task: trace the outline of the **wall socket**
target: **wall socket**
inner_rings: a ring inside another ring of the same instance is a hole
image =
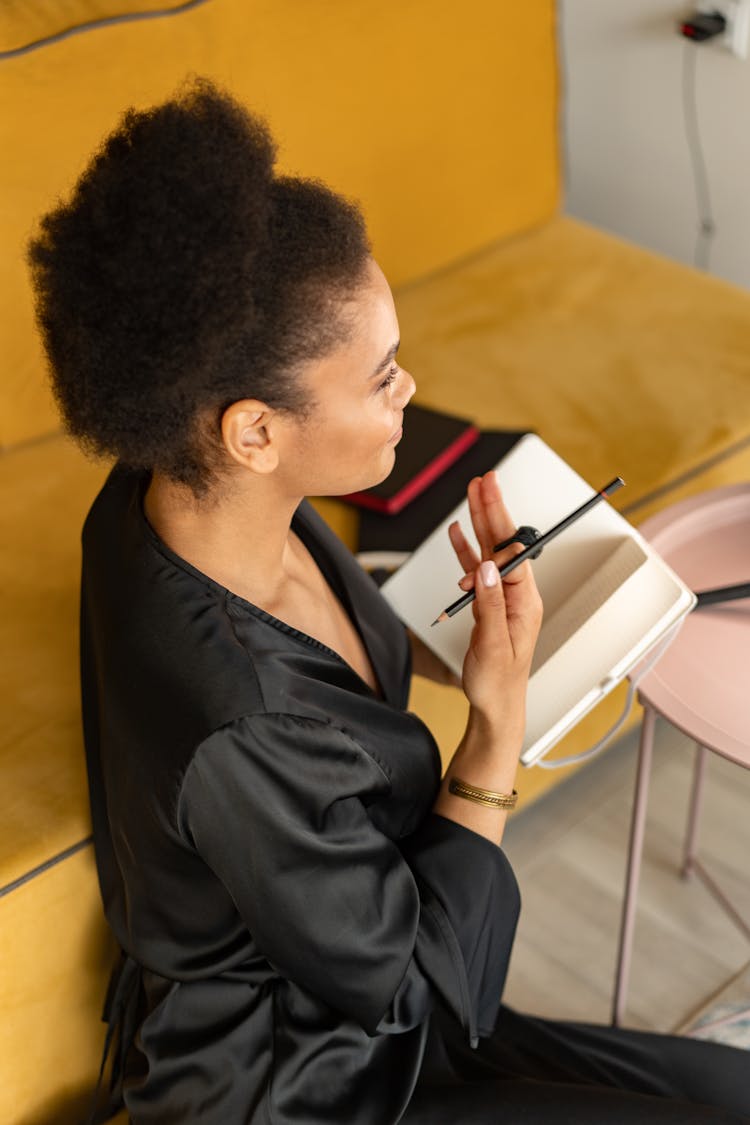
[[[748,46],[750,39],[750,0],[708,0],[704,3],[697,3],[696,10],[707,15],[717,13],[725,17],[726,25],[723,35],[713,40],[715,44],[731,52],[739,58],[744,59],[748,57]]]

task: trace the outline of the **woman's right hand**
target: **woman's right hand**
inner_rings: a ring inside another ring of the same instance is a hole
[[[472,721],[503,731],[506,739],[519,735],[519,751],[524,728],[526,687],[534,649],[542,619],[542,605],[529,561],[524,562],[501,581],[498,569],[523,548],[517,544],[494,555],[493,545],[513,536],[516,530],[503,500],[494,470],[471,481],[468,490],[469,509],[481,557],[471,548],[457,521],[448,529],[451,543],[466,574],[461,583],[463,589],[474,587],[476,595],[472,608],[475,623],[463,666],[462,687],[472,707]]]

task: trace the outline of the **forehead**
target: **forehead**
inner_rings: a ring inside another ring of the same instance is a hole
[[[370,258],[363,283],[353,300],[353,324],[352,343],[358,340],[363,347],[382,347],[383,354],[398,340],[399,328],[393,297],[385,275],[374,260]]]
[[[315,400],[327,399],[342,390],[359,395],[369,387],[377,370],[383,368],[385,359],[391,359],[399,338],[399,327],[392,295],[385,276],[375,262],[370,260],[360,287],[347,300],[341,313],[343,332],[341,341],[326,354],[305,364],[298,377],[302,379]]]

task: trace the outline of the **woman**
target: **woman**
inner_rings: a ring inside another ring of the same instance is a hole
[[[744,1053],[708,1045],[520,1017],[500,1005],[519,907],[517,885],[500,845],[522,739],[525,687],[542,611],[528,563],[499,584],[491,547],[514,532],[492,473],[468,485],[472,520],[484,561],[475,556],[458,526],[450,533],[459,561],[476,588],[475,627],[462,674],[470,709],[466,731],[441,782],[436,744],[422,722],[406,712],[411,654],[405,632],[356,563],[303,499],[307,495],[339,495],[375,485],[391,472],[414,380],[397,362],[398,324],[387,282],[371,256],[359,211],[318,183],[274,174],[274,148],[265,126],[205,81],[159,108],[127,115],[84,173],[71,200],[45,218],[29,252],[55,392],[69,430],[88,448],[119,460],[87,518],[83,536],[82,677],[85,736],[97,861],[105,911],[124,954],[110,997],[109,1018],[122,1040],[115,1077],[134,1123],[362,1125],[510,1122],[697,1122],[746,1120],[750,1105]],[[445,670],[420,651],[421,667],[440,678]]]

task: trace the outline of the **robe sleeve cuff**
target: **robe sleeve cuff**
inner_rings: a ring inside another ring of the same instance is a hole
[[[520,893],[510,863],[502,850],[484,837],[438,814],[430,814],[415,833],[402,842],[403,851],[420,886],[424,908],[432,918],[435,936],[440,933],[448,958],[442,957],[439,965],[425,967],[443,997],[461,1021],[473,1046],[479,1037],[488,1037],[493,1032],[499,1011],[520,909]],[[445,979],[447,962],[453,964],[454,980]]]

